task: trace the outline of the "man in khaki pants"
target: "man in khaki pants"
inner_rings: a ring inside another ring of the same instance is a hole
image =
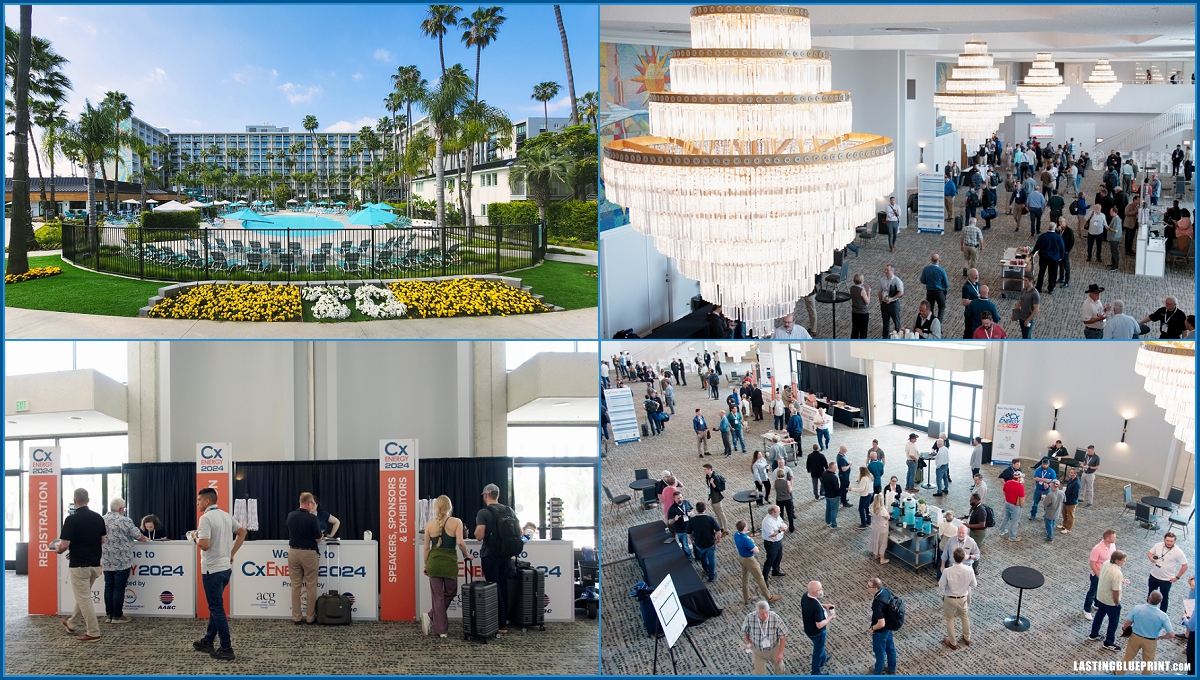
[[[760,675],[766,675],[766,665],[768,661],[772,664],[775,675],[784,675],[783,657],[788,631],[787,626],[777,614],[770,611],[769,603],[759,600],[754,611],[749,613],[745,618],[742,628],[747,650],[752,654],[754,673]]]
[[[297,625],[303,625],[306,621],[301,609],[301,583],[307,592],[307,624],[314,624],[316,619],[316,604],[318,593],[318,575],[320,559],[319,545],[323,538],[315,512],[316,505],[313,495],[307,491],[300,495],[300,508],[289,513],[286,521],[289,537],[288,569],[291,582],[292,608],[292,620]]]
[[[938,590],[943,599],[943,612],[947,628],[947,636],[942,641],[945,646],[953,650],[958,650],[958,637],[955,630],[955,619],[961,620],[962,640],[965,645],[971,645],[969,614],[969,600],[971,589],[977,585],[976,577],[972,569],[963,564],[967,553],[960,547],[953,550],[954,564],[942,572]]]
[[[74,491],[73,497],[75,512],[66,518],[63,524],[56,552],[60,554],[69,550],[69,576],[75,603],[72,615],[61,623],[69,632],[74,634],[80,625],[85,625],[85,631],[75,637],[79,642],[95,642],[100,640],[100,629],[93,602],[92,584],[102,576],[101,560],[102,547],[106,540],[106,527],[103,517],[88,508],[89,496],[86,489],[79,488]]]
[[[1150,593],[1146,603],[1133,608],[1127,620],[1127,626],[1132,625],[1132,634],[1129,639],[1122,663],[1127,665],[1134,660],[1140,650],[1142,657],[1142,661],[1147,664],[1155,659],[1157,640],[1162,639],[1170,639],[1175,637],[1172,622],[1167,614],[1159,609],[1162,598],[1161,592],[1155,590]],[[1142,669],[1142,674],[1147,675],[1160,673],[1147,666]],[[1122,675],[1125,673],[1125,669],[1117,669],[1114,674]]]
[[[739,520],[736,524],[737,531],[734,540],[738,553],[741,570],[742,588],[744,603],[749,605],[748,578],[753,577],[761,594],[770,604],[782,599],[780,595],[771,595],[769,591],[759,565],[755,557],[758,549],[753,540],[746,533],[746,522]]]

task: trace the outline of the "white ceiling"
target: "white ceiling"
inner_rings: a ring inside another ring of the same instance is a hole
[[[550,424],[599,423],[599,397],[580,398],[576,397],[549,397],[545,398],[537,398],[508,413],[508,424]]]
[[[899,50],[949,57],[957,56],[967,39],[985,40],[996,59],[1030,61],[1038,51],[1052,51],[1057,61],[1093,61],[1098,58],[1121,60],[1194,60],[1195,44],[1195,5],[996,5],[979,3],[956,5],[808,5],[815,49]],[[601,41],[690,47],[689,5],[601,5]],[[916,35],[888,29],[934,29]]]
[[[7,416],[4,433],[6,438],[50,437],[67,435],[125,433],[127,429],[127,422],[93,410],[30,414],[11,414]]]

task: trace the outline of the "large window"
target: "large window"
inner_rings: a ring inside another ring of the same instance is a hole
[[[931,422],[938,422],[951,439],[967,442],[979,434],[983,404],[983,371],[961,372],[896,364],[893,370],[893,419],[894,423],[925,431]]]
[[[595,491],[598,487],[598,465],[595,458],[590,461],[554,459],[515,458],[514,463],[514,508],[522,525],[532,522],[537,528],[537,538],[551,538],[548,503],[552,497],[563,500],[563,539],[573,541],[575,548],[599,546],[597,497]],[[591,445],[594,457],[596,446],[594,440]]]
[[[121,383],[128,382],[127,342],[105,342],[36,341],[32,342],[5,342],[6,365],[5,376],[64,371],[91,368]]]
[[[511,371],[515,369],[537,354],[544,352],[591,352],[598,353],[600,344],[596,341],[552,341],[548,342],[526,341],[511,341],[505,343],[506,359],[506,370]]]

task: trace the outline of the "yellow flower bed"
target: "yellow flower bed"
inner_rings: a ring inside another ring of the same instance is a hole
[[[61,274],[63,270],[59,267],[39,267],[33,268],[22,274],[10,275],[5,275],[5,283],[10,284],[23,282]]]
[[[525,291],[514,288],[500,281],[464,278],[438,281],[402,281],[388,284],[400,302],[407,306],[407,316],[420,318],[437,317],[525,314],[549,311],[550,308]]]
[[[232,321],[283,321],[302,320],[301,297],[299,288],[294,286],[273,286],[262,284],[230,285],[213,285],[194,286],[174,297],[163,300],[150,310],[149,316],[154,318],[197,319]]]

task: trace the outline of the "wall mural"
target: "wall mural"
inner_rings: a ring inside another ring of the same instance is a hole
[[[670,47],[613,43],[601,43],[600,91],[600,124],[599,135],[601,145],[613,140],[629,138],[649,134],[648,107],[649,93],[670,91]],[[627,212],[620,206],[605,200],[602,180],[599,192],[599,230],[603,231],[628,224]]]
[[[948,80],[952,70],[957,64],[953,62],[936,62],[936,77],[935,92],[944,92]],[[950,134],[953,130],[951,126],[940,112],[935,106],[935,136],[938,137]]]

